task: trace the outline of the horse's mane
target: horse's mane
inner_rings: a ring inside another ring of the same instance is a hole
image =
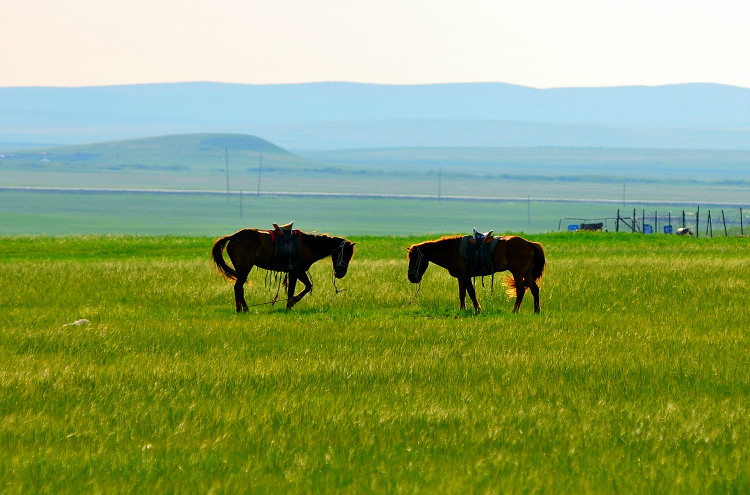
[[[441,242],[450,241],[457,241],[461,239],[462,235],[447,235],[437,239],[424,241],[420,243],[414,244],[408,248],[407,247],[409,261],[411,260],[413,251],[416,248],[427,248],[432,251],[434,248],[441,249],[438,247]]]
[[[459,235],[447,235],[437,239],[424,241],[420,243],[415,244],[410,247],[419,247],[431,245],[439,243],[443,241],[454,240],[460,239],[463,236]]]
[[[309,232],[302,231],[303,236],[304,235],[316,237],[320,237],[328,239],[344,239],[340,236],[335,236],[331,234],[327,233],[318,233],[317,231],[313,231]]]
[[[352,241],[340,236],[336,236],[326,233],[318,233],[314,231],[312,232],[302,232],[303,237],[307,236],[308,240],[303,242],[311,242],[310,238],[314,239],[313,244],[320,246],[328,246],[328,248],[332,249],[338,246],[343,241],[349,244],[353,244]],[[352,248],[352,259],[354,256],[354,248]]]

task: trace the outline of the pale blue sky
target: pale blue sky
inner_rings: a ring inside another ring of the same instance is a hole
[[[505,82],[536,87],[647,85],[693,82],[711,82],[750,87],[750,64],[746,61],[750,41],[750,3],[746,0],[448,0],[262,0],[0,0],[0,86],[82,86],[185,81],[210,81],[259,84],[340,81],[398,84],[460,82]]]

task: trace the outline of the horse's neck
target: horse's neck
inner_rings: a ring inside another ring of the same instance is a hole
[[[324,235],[303,234],[303,243],[308,245],[316,260],[324,258],[331,255],[334,250],[340,245],[342,239],[337,238]]]
[[[427,260],[435,264],[444,268],[449,268],[450,262],[453,256],[453,251],[458,252],[458,243],[461,238],[455,239],[450,238],[426,243],[420,249]]]

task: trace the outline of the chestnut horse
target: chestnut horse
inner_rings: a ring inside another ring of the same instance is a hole
[[[460,308],[465,310],[465,296],[467,291],[477,312],[482,310],[476,298],[475,290],[471,279],[472,275],[490,275],[495,272],[509,270],[513,278],[505,276],[508,295],[515,295],[516,299],[513,309],[514,313],[518,312],[526,290],[530,289],[534,299],[534,310],[537,314],[540,310],[539,287],[537,283],[542,277],[546,264],[544,251],[542,245],[516,236],[504,236],[500,238],[492,254],[492,269],[485,273],[471,274],[465,259],[459,255],[459,245],[463,236],[450,236],[435,240],[427,241],[411,246],[408,250],[408,280],[413,283],[420,283],[430,262],[447,269],[450,275],[458,279]]]
[[[235,280],[234,287],[236,309],[237,313],[249,311],[244,296],[244,285],[253,266],[269,270],[279,271],[274,265],[274,246],[271,235],[268,231],[253,229],[243,229],[231,235],[216,239],[212,249],[212,256],[219,273],[229,280]],[[288,295],[286,308],[290,309],[310,291],[313,285],[306,272],[315,261],[331,256],[335,277],[340,279],[346,275],[349,262],[353,256],[355,244],[343,238],[320,234],[301,233],[302,241],[300,252],[302,265],[298,270],[284,271],[288,273],[287,290]],[[294,295],[295,286],[298,279],[304,284],[304,288],[299,294]],[[225,248],[234,269],[225,262],[223,254]]]

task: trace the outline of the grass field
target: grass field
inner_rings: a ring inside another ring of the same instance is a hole
[[[635,210],[639,216],[673,213],[676,218],[686,209],[689,217],[700,206],[705,215],[712,207],[715,221],[725,208],[730,229],[738,230],[743,207],[745,224],[750,223],[748,197],[750,182],[748,150],[693,150],[527,147],[523,148],[462,147],[340,150],[291,154],[253,136],[213,134],[192,134],[26,151],[0,153],[0,187],[94,188],[217,192],[231,190],[231,199],[216,195],[45,193],[0,189],[0,235],[144,234],[149,235],[219,235],[248,226],[262,228],[274,222],[296,221],[303,230],[333,231],[348,235],[404,235],[470,231],[474,225],[483,230],[537,233],[554,231],[572,224],[616,217],[618,208],[627,217]],[[273,191],[421,196],[422,200],[343,198],[291,198],[272,195]],[[446,197],[479,197],[502,201],[450,201]],[[606,227],[614,229],[613,220]]]
[[[684,207],[672,205],[631,205],[536,201],[532,199],[506,202],[471,202],[430,199],[418,200],[344,198],[300,198],[269,195],[233,195],[228,199],[223,195],[192,195],[109,193],[52,193],[0,191],[0,235],[138,234],[143,235],[224,235],[246,227],[267,228],[273,223],[283,223],[293,220],[304,231],[333,232],[340,235],[396,235],[450,233],[470,233],[472,228],[505,232],[539,233],[566,229],[568,224],[578,224],[584,219],[607,219],[605,227],[615,231],[614,218],[619,210],[623,216],[630,217],[636,208],[639,226],[645,213],[650,224],[656,210],[662,218],[656,232],[667,222],[666,214],[671,211],[674,228],[681,226],[681,211],[687,207],[686,224],[695,228],[695,204]],[[750,229],[750,208],[743,209],[744,222],[740,228],[740,209],[726,209],[729,235],[737,235]],[[720,209],[713,208],[713,231],[716,236],[724,235]],[[701,209],[700,236],[707,235],[708,209],[704,205]]]
[[[701,203],[747,204],[750,175],[747,165],[750,155],[749,150],[700,150],[538,147],[463,147],[342,150],[290,153],[251,135],[190,134],[14,152],[0,151],[0,186],[90,187],[211,190],[226,190],[249,193],[274,191],[402,194],[487,197],[589,199],[681,202],[692,206]]]
[[[63,235],[82,233],[91,234],[108,234],[193,235],[201,233],[224,235],[245,227],[267,228],[274,222],[281,223],[294,220],[302,230],[360,235],[405,235],[410,233],[465,232],[473,227],[509,231],[557,230],[562,204],[519,201],[511,203],[481,203],[427,200],[394,200],[297,198],[245,195],[241,202],[237,195],[228,200],[225,196],[191,195],[94,194],[0,192],[0,235],[36,234]],[[567,204],[564,211],[576,216],[606,212],[614,216],[616,207]]]
[[[338,295],[333,294],[330,263],[320,262],[310,270],[316,289],[290,312],[267,305],[253,306],[249,314],[235,316],[231,286],[216,275],[208,257],[213,238],[120,236],[0,237],[0,493],[119,492],[237,492],[610,493],[744,493],[750,491],[750,318],[747,301],[750,267],[745,238],[702,239],[624,234],[564,234],[530,236],[545,245],[549,268],[541,286],[542,313],[534,316],[528,299],[517,316],[499,285],[477,289],[484,313],[458,311],[457,283],[436,266],[428,268],[418,298],[407,280],[404,247],[422,238],[356,237],[358,250]],[[251,273],[250,305],[269,301],[276,290],[261,271]],[[90,323],[65,326],[82,318]]]

